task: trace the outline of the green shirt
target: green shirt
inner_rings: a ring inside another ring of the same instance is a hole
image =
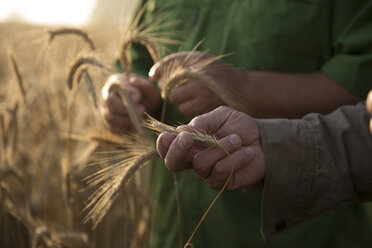
[[[263,70],[301,73],[320,70],[340,85],[361,97],[365,97],[372,84],[372,11],[372,1],[362,0],[214,0],[148,0],[148,12],[166,7],[170,20],[178,20],[182,22],[177,29],[185,32],[185,40],[180,50],[190,50],[196,43],[206,38],[199,50],[207,50],[213,55],[232,53],[225,61],[243,70]],[[322,215],[287,230],[285,222],[278,222],[276,226],[277,232],[285,231],[268,243],[264,243],[260,232],[261,222],[261,192],[255,192],[247,189],[224,192],[199,230],[192,243],[197,247],[337,247],[372,247],[372,233],[362,205],[351,203],[346,203]],[[151,247],[179,247],[177,214],[172,175],[161,163],[157,170],[151,240]],[[183,225],[184,243],[217,193],[201,181],[192,170],[178,173],[179,187]],[[179,114],[176,107],[169,104],[165,122],[172,124],[188,123],[189,119]],[[144,59],[143,48],[139,48],[134,54],[135,69],[143,71],[148,70],[151,65],[148,59]]]

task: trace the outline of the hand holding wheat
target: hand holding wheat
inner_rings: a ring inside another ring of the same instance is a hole
[[[221,107],[213,111],[197,117],[192,120],[188,126],[183,126],[178,128],[185,129],[189,129],[204,130],[211,133],[216,136],[223,147],[229,152],[234,163],[234,174],[227,187],[229,189],[234,189],[254,184],[259,181],[264,177],[265,167],[265,158],[259,140],[259,135],[258,128],[255,121],[249,116],[245,114],[226,107]],[[225,152],[221,148],[215,147],[210,147],[206,148],[199,145],[195,144],[194,140],[188,132],[183,132],[176,137],[169,133],[164,133],[160,135],[157,141],[157,148],[159,153],[165,160],[166,166],[173,171],[177,171],[192,168],[199,176],[204,181],[212,188],[219,189],[223,186],[229,176],[231,169],[231,163]]]
[[[160,85],[162,98],[167,99],[174,104],[177,104],[181,113],[190,116],[199,115],[210,111],[222,105],[228,105],[237,109],[241,109],[240,103],[235,100],[238,93],[236,75],[239,71],[219,60],[221,57],[214,57],[204,52],[190,51],[192,52],[183,52],[170,55],[158,62],[152,67],[149,73],[149,80],[154,81],[161,80]]]
[[[139,116],[143,117],[145,112],[152,114],[156,111],[160,104],[160,97],[154,85],[146,79],[137,75],[128,76],[124,74],[117,74],[110,76],[102,90],[103,106],[102,110],[110,130],[111,131],[119,134],[133,130],[133,126],[129,116],[127,107],[123,103],[119,95],[115,90],[110,92],[110,87],[115,83],[119,83],[128,89],[128,92],[132,99],[134,104],[134,109],[138,114]]]

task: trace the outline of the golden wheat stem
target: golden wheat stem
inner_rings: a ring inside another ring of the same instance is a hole
[[[84,78],[91,96],[92,96],[92,100],[95,108],[98,109],[98,102],[97,97],[93,83],[93,81],[89,73],[87,68],[84,68],[79,72],[77,82],[80,82],[81,79],[84,75]]]
[[[20,73],[19,68],[15,59],[13,55],[11,54],[9,54],[9,58],[12,68],[17,79],[17,81],[22,97],[24,103],[26,104],[26,92],[24,86],[22,77]]]
[[[228,151],[224,148],[223,149],[229,158],[231,165],[231,171],[228,178],[222,188],[212,202],[208,208],[203,215],[199,222],[190,236],[184,247],[185,248],[189,247],[193,238],[201,225],[204,221],[207,216],[219,198],[226,188],[232,177],[234,172],[234,164],[231,156]]]
[[[88,34],[88,33],[80,29],[76,28],[59,28],[61,29],[50,30],[46,31],[49,33],[49,42],[53,41],[56,36],[62,35],[71,34],[79,36],[90,46],[91,50],[95,50],[96,49],[93,41]]]

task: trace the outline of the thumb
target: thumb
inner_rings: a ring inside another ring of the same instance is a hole
[[[161,76],[161,67],[162,63],[160,62],[158,62],[154,64],[150,69],[148,75],[150,81],[155,82],[159,80],[160,80]]]

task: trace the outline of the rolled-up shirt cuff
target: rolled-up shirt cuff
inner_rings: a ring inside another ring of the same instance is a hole
[[[265,155],[266,163],[262,205],[262,223],[261,228],[262,234],[265,240],[270,240],[277,234],[306,218],[301,210],[310,204],[314,193],[317,153],[316,139],[312,133],[312,129],[309,123],[301,120],[272,119],[268,120],[256,120],[259,128],[263,150]]]

